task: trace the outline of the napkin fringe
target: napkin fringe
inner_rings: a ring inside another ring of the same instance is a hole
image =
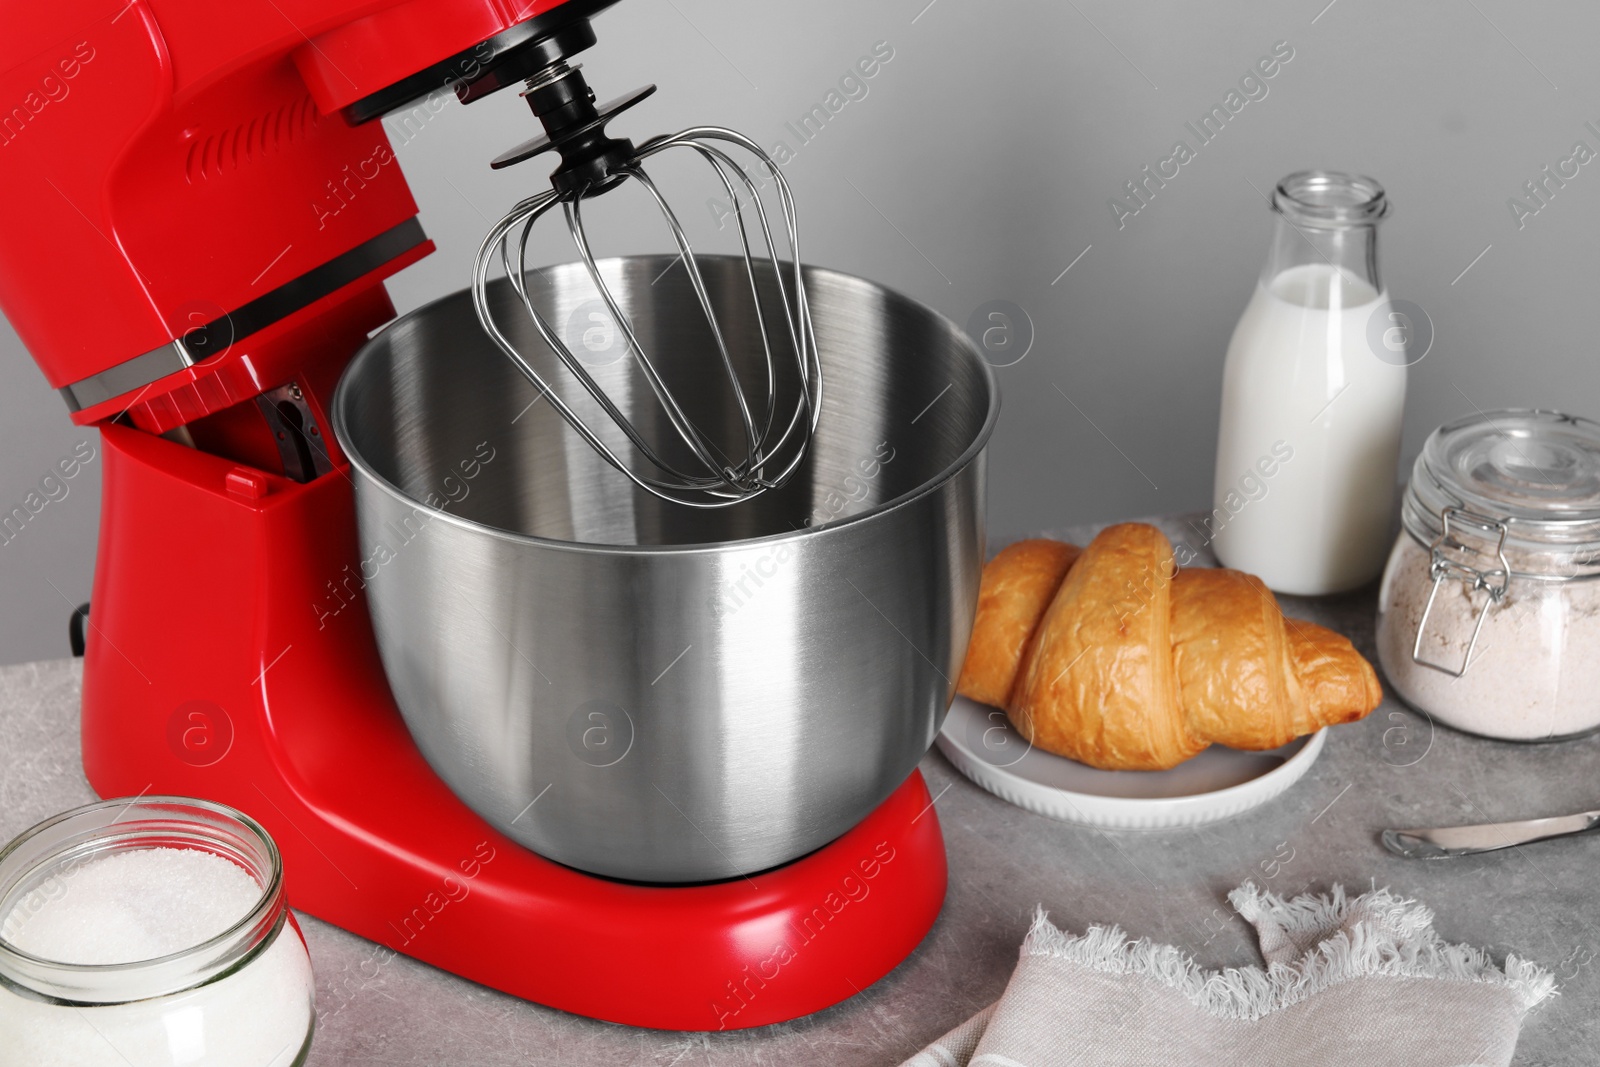
[[[1293,1005],[1342,982],[1373,976],[1475,982],[1507,988],[1521,1000],[1524,1012],[1556,993],[1554,975],[1530,961],[1508,954],[1503,971],[1479,948],[1445,942],[1432,930],[1432,912],[1423,905],[1380,888],[1348,900],[1341,886],[1327,896],[1305,895],[1286,901],[1247,883],[1228,895],[1240,915],[1254,924],[1269,921],[1299,941],[1313,937],[1317,941],[1294,962],[1207,972],[1179,948],[1145,939],[1131,940],[1120,927],[1095,925],[1080,936],[1069,936],[1051,923],[1042,907],[1037,910],[1021,954],[1051,956],[1099,972],[1142,976],[1181,993],[1195,1006],[1219,1018],[1251,1021]]]

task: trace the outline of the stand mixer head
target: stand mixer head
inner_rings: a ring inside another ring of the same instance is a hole
[[[491,165],[499,169],[553,149],[562,161],[551,176],[551,189],[517,203],[488,233],[476,257],[472,288],[476,313],[486,333],[564,419],[611,466],[654,497],[691,507],[720,509],[784,485],[802,462],[816,427],[822,396],[822,372],[800,264],[795,206],[789,186],[775,162],[751,139],[725,127],[699,126],[634,145],[604,132],[607,121],[654,92],[651,85],[598,107],[580,71],[552,48],[548,64],[527,74],[524,96],[546,133],[503,154]],[[584,202],[632,181],[644,188],[669,228],[708,329],[702,358],[715,359],[740,415],[734,432],[718,435],[698,423],[675,394],[664,369],[640,343],[626,310],[601,276],[583,219]],[[527,290],[527,247],[535,224],[558,206],[597,295],[620,332],[669,429],[683,447],[671,455],[623,410],[536,307]],[[675,149],[694,152],[712,171],[733,213],[763,352],[764,384],[743,382],[735,366],[751,362],[735,356],[704,281],[690,237],[644,164]],[[489,272],[497,258],[543,342],[636,452],[632,462],[578,413],[511,338],[516,331],[498,318],[488,295]],[[757,284],[757,259],[767,260],[777,284],[766,291]],[[767,182],[755,179],[734,153],[750,157]],[[762,188],[769,181],[776,194],[776,206],[763,201]],[[793,382],[779,370],[782,362],[793,364]]]

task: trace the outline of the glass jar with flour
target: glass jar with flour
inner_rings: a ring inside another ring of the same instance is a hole
[[[1509,410],[1477,414],[1435,429],[1418,457],[1402,504],[1402,531],[1390,555],[1380,590],[1377,626],[1378,658],[1391,685],[1407,703],[1449,726],[1486,737],[1527,741],[1557,740],[1588,734],[1600,728],[1600,423],[1549,411]]]
[[[305,1062],[313,1028],[313,980],[307,950],[284,899],[281,861],[273,841],[256,822],[226,806],[176,797],[145,797],[101,802],[65,813],[29,829],[0,852],[0,1067],[291,1067]]]

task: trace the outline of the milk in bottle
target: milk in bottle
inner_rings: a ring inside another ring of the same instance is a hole
[[[1376,226],[1388,209],[1384,190],[1371,179],[1330,172],[1302,172],[1285,178],[1276,188],[1272,206],[1277,215],[1273,246],[1254,293],[1236,327],[1226,355],[1213,508],[1204,525],[1221,563],[1259,576],[1274,591],[1320,595],[1355,588],[1379,575],[1389,544],[1406,382],[1404,320],[1392,313],[1376,267]]]

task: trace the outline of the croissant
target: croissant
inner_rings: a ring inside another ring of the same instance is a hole
[[[973,635],[957,686],[959,692],[978,702],[1004,708],[1029,640],[1081,549],[1074,545],[1047,539],[1022,540],[1004,548],[983,570]]]
[[[1381,702],[1381,689],[1374,671],[1345,638],[1314,624],[1286,618],[1261,580],[1241,572],[1213,567],[1178,571],[1169,541],[1153,525],[1124,524],[1107,528],[1083,551],[1039,541],[1023,542],[999,554],[984,570],[977,619],[958,691],[972,699],[1003,707],[1020,733],[1039,748],[1103,769],[1167,769],[1215,743],[1251,750],[1273,749],[1328,725],[1360,720]]]

